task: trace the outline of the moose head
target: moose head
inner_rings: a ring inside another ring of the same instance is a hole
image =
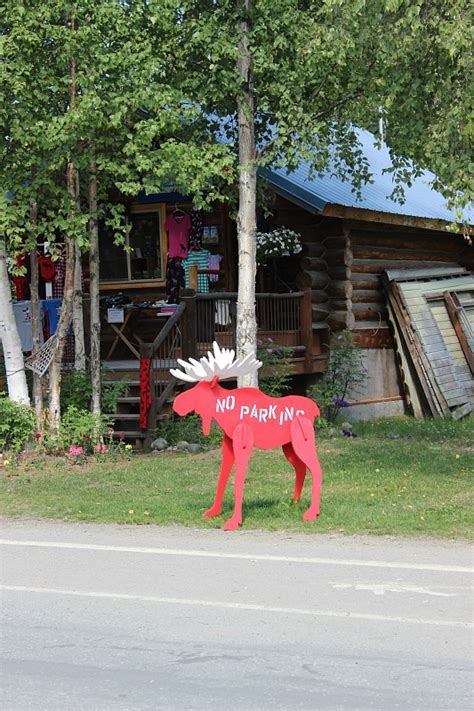
[[[185,372],[173,369],[169,372],[177,378],[189,383],[197,383],[195,387],[180,394],[175,399],[173,408],[176,413],[182,416],[186,415],[193,411],[201,417],[203,433],[206,437],[209,433],[213,415],[212,407],[213,397],[219,390],[216,386],[219,380],[230,379],[249,372],[253,372],[261,367],[262,363],[254,358],[252,354],[240,360],[235,360],[235,352],[226,348],[221,349],[215,341],[213,347],[214,353],[208,352],[208,356],[202,358],[198,361],[192,358],[187,362],[178,358],[178,363],[183,367]]]
[[[248,462],[255,447],[265,449],[281,446],[287,459],[294,468],[296,477],[293,499],[299,501],[308,467],[312,476],[311,505],[303,516],[304,520],[314,520],[319,514],[319,509],[322,474],[316,451],[313,423],[315,417],[319,415],[319,409],[312,400],[299,396],[289,396],[281,398],[271,398],[256,388],[223,389],[219,384],[219,380],[234,378],[245,373],[254,372],[262,365],[252,354],[236,360],[234,350],[222,349],[214,341],[213,350],[199,360],[178,361],[185,371],[174,369],[170,371],[176,378],[188,383],[195,383],[194,387],[178,395],[174,402],[173,409],[179,416],[194,411],[202,418],[203,434],[209,435],[212,419],[223,429],[222,462],[214,503],[205,514],[208,518],[221,514],[223,496],[234,462],[236,467],[235,482],[234,513],[224,525],[224,530],[233,530],[242,523],[243,490]]]

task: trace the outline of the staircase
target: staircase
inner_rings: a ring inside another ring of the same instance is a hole
[[[155,429],[159,422],[167,418],[171,413],[172,399],[172,392],[168,395],[154,418],[155,424],[151,429],[141,430],[139,426],[140,406],[139,360],[126,362],[127,368],[121,367],[117,368],[117,364],[113,361],[104,364],[103,375],[103,382],[118,382],[123,383],[125,388],[124,393],[117,398],[117,404],[114,412],[105,412],[114,422],[114,439],[122,439],[140,450],[152,438]],[[155,381],[155,386],[163,390],[171,381],[167,379],[160,381]]]
[[[110,361],[103,363],[103,380],[124,383],[124,393],[118,397],[115,412],[107,413],[114,422],[114,438],[124,440],[139,449],[150,443],[155,435],[157,426],[160,421],[167,418],[171,412],[172,397],[177,383],[170,373],[170,368],[177,367],[177,358],[182,356],[182,326],[181,319],[186,304],[181,304],[175,313],[171,315],[152,343],[142,343],[140,347],[141,358],[149,358],[151,362],[149,381],[151,397],[151,405],[148,415],[148,429],[140,429],[140,363],[139,359],[124,361]]]
[[[140,430],[139,425],[140,393],[139,382],[139,360],[124,362],[109,362],[103,363],[103,382],[119,382],[124,384],[124,394],[118,397],[115,411],[106,413],[114,422],[114,438],[121,438],[123,431],[126,443],[131,443],[138,448],[142,446],[146,437],[146,431]]]

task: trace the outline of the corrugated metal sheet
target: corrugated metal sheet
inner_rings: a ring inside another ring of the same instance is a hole
[[[432,173],[426,172],[420,177],[415,179],[411,187],[406,186],[404,205],[392,200],[388,197],[395,187],[391,174],[383,173],[384,169],[391,168],[391,163],[388,148],[376,148],[374,136],[366,131],[358,130],[358,135],[374,181],[373,183],[362,186],[360,199],[353,190],[350,182],[333,176],[330,169],[322,175],[310,177],[309,163],[301,163],[298,169],[290,173],[285,168],[261,170],[261,175],[276,189],[313,209],[322,210],[326,205],[331,204],[400,215],[455,222],[455,213],[446,207],[446,199],[440,194],[429,186],[434,177]],[[471,225],[474,221],[473,209],[464,211],[464,217]]]

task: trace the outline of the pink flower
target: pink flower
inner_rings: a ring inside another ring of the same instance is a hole
[[[122,442],[125,438],[125,434],[124,432],[120,432],[119,434],[119,438]]]
[[[97,444],[95,448],[97,453],[103,454],[107,453],[108,449],[108,447],[104,444]]]
[[[270,348],[268,348],[266,349],[268,353],[272,353],[274,351]]]
[[[85,449],[81,446],[72,446],[70,447],[69,448],[69,453],[73,456],[79,456],[83,454]]]

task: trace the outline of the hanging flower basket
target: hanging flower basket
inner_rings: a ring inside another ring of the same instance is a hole
[[[293,254],[297,254],[302,251],[301,238],[299,234],[287,228],[281,227],[266,233],[257,232],[256,236],[257,258],[257,265],[265,265],[269,258],[288,256]]]

